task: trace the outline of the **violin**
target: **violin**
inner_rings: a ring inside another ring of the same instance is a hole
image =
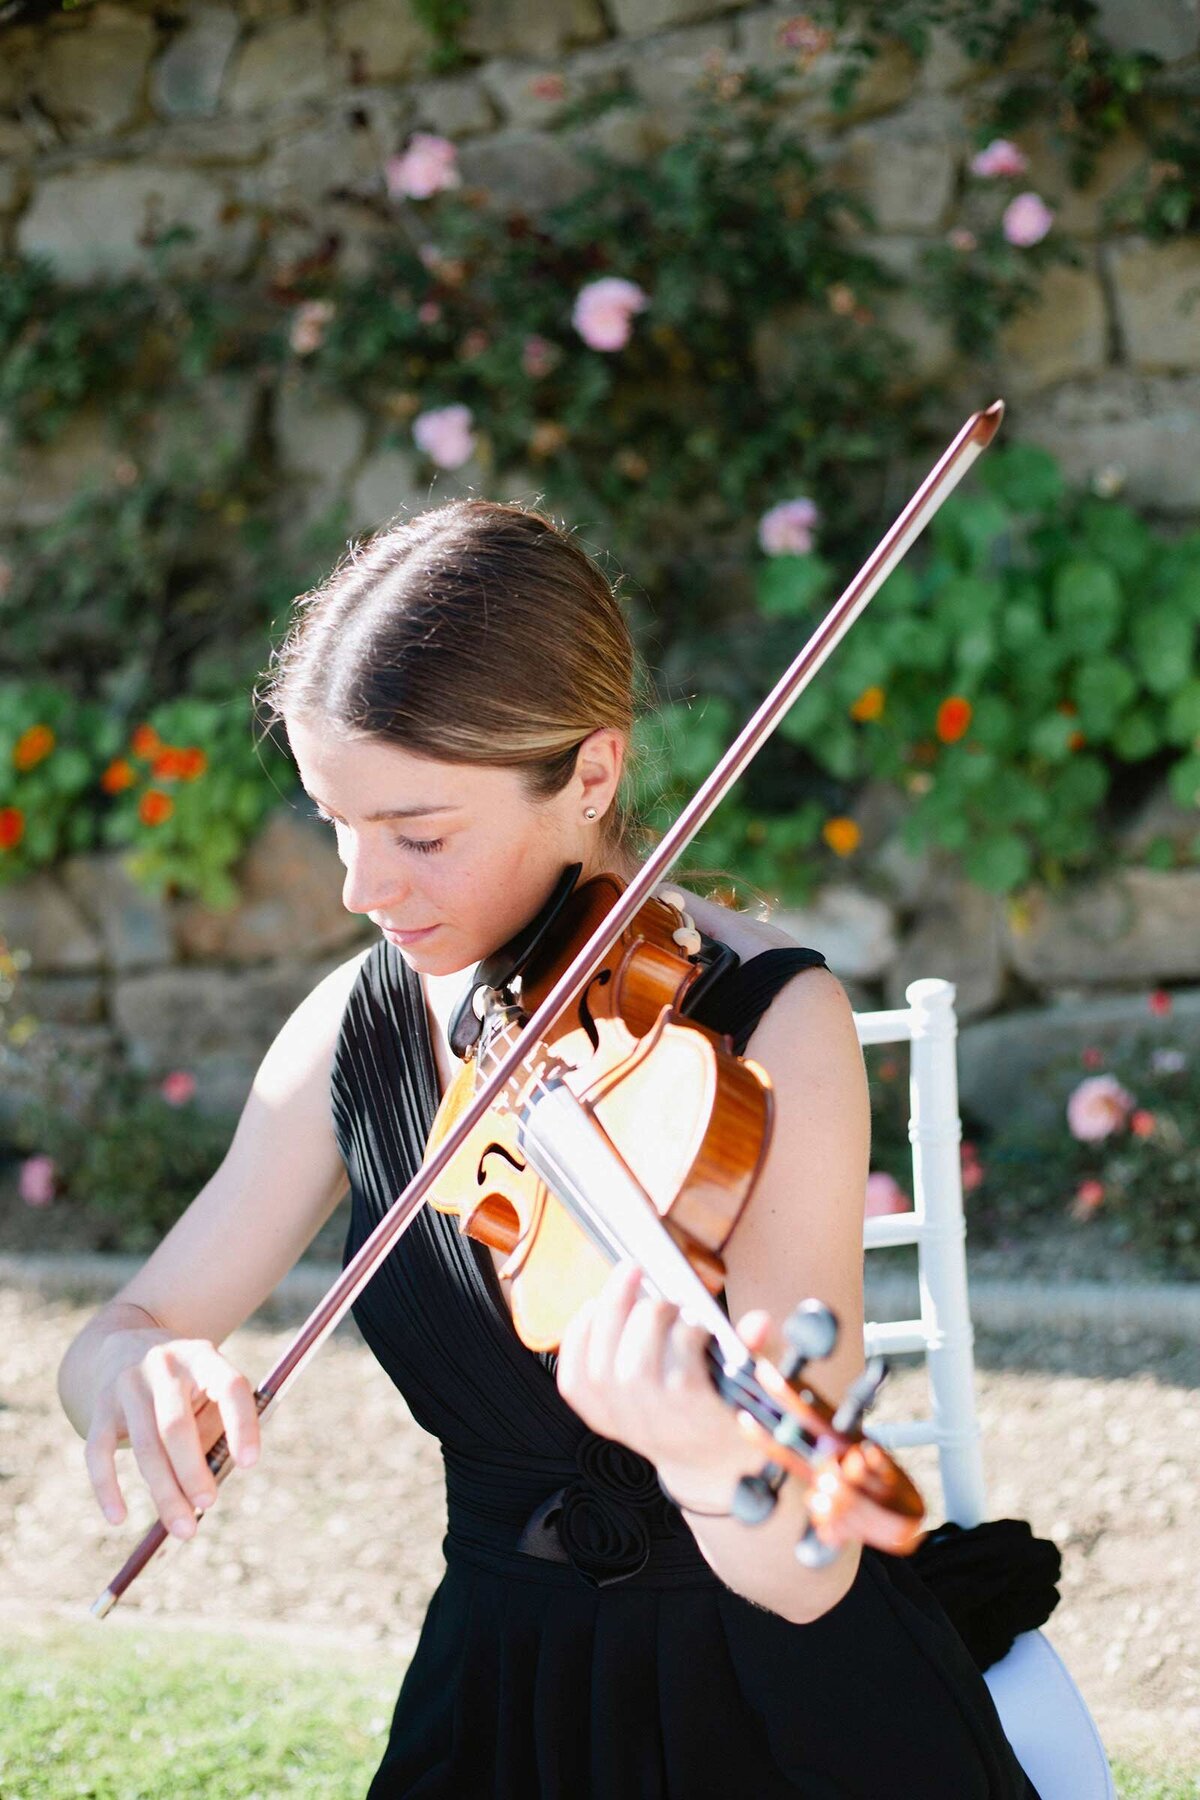
[[[639,911],[484,1114],[428,1196],[433,1208],[457,1216],[461,1230],[504,1254],[515,1329],[530,1350],[555,1350],[578,1308],[598,1293],[613,1262],[635,1260],[652,1289],[709,1330],[708,1363],[713,1383],[767,1458],[762,1473],[739,1481],[732,1514],[748,1525],[769,1517],[785,1477],[796,1474],[809,1488],[809,1519],[795,1552],[807,1567],[821,1567],[839,1553],[825,1536],[861,1497],[875,1503],[868,1541],[899,1555],[916,1548],[924,1513],[921,1495],[892,1458],[864,1436],[861,1422],[886,1372],[877,1358],[835,1411],[804,1379],[805,1364],[831,1354],[839,1328],[832,1312],[814,1299],[800,1304],[783,1327],[789,1349],[782,1369],[747,1348],[716,1299],[724,1286],[723,1248],[744,1209],[767,1153],[773,1112],[770,1077],[753,1059],[736,1057],[728,1038],[684,1014],[703,977],[702,944],[678,892],[659,891]],[[552,900],[535,941],[503,986],[473,981],[467,1004],[481,1027],[466,1062],[443,1099],[428,1142],[434,1151],[575,950],[626,889],[619,877],[604,873]],[[461,1007],[451,1036],[462,1042]]]
[[[592,1293],[581,1272],[604,1273],[615,1254],[630,1256],[661,1292],[710,1329],[713,1378],[768,1458],[759,1474],[738,1484],[734,1513],[748,1523],[771,1513],[782,1481],[794,1473],[807,1483],[808,1524],[796,1552],[816,1566],[833,1554],[822,1534],[855,1509],[858,1496],[877,1502],[872,1533],[887,1550],[914,1548],[922,1514],[919,1494],[887,1454],[863,1435],[860,1421],[883,1373],[872,1364],[835,1409],[802,1380],[804,1365],[832,1350],[837,1324],[819,1302],[801,1305],[784,1326],[789,1350],[778,1367],[748,1352],[717,1302],[721,1251],[764,1155],[771,1108],[765,1074],[696,1022],[682,1023],[681,1004],[704,976],[684,915],[653,892],[998,429],[1005,407],[1000,400],[971,415],[870,556],[631,881],[582,884],[573,934],[527,942],[519,1007],[510,989],[478,983],[480,1038],[472,1069],[447,1094],[422,1168],[376,1226],[253,1395],[261,1419],[333,1329],[430,1195],[436,1193],[510,1262],[515,1310],[544,1341],[562,1328],[564,1310],[549,1293],[540,1248],[569,1242],[577,1258],[573,1293]],[[157,1520],[90,1610],[103,1618],[170,1539]],[[677,1131],[663,1132],[650,1096],[673,1096],[679,1072],[690,1086]],[[223,1434],[206,1455],[218,1486],[234,1466]],[[462,1195],[463,1170],[473,1170],[478,1193]],[[716,1167],[728,1155],[735,1161],[728,1177]],[[679,1181],[672,1200],[668,1173]]]

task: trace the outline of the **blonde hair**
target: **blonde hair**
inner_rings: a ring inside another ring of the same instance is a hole
[[[580,743],[600,726],[616,729],[631,743],[638,669],[632,639],[614,587],[598,566],[544,514],[512,504],[464,498],[431,508],[353,548],[326,581],[303,596],[254,696],[268,727],[292,714],[349,734],[370,736],[437,760],[520,768],[531,796],[542,800],[560,791],[572,776]],[[623,795],[603,820],[607,844],[636,857],[636,827]]]

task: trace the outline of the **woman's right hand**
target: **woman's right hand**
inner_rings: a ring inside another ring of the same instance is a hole
[[[121,1524],[127,1513],[116,1472],[115,1453],[119,1445],[129,1443],[164,1527],[180,1538],[190,1538],[196,1530],[196,1512],[205,1510],[216,1499],[217,1483],[206,1461],[207,1452],[224,1431],[234,1460],[241,1468],[251,1465],[260,1453],[260,1427],[251,1384],[209,1340],[180,1338],[164,1330],[127,1328],[112,1333],[100,1350],[104,1368],[85,1445],[86,1466],[99,1503],[110,1523]]]

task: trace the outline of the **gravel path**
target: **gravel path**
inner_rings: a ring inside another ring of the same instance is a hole
[[[169,1545],[102,1628],[86,1612],[154,1515],[133,1463],[121,1453],[133,1521],[115,1530],[106,1525],[90,1493],[78,1440],[58,1405],[53,1379],[63,1349],[93,1309],[0,1289],[0,1590],[0,1614],[28,1628],[53,1615],[104,1631],[170,1623],[353,1650],[399,1677],[440,1571],[444,1510],[438,1448],[415,1424],[349,1321],[339,1328],[269,1420],[260,1466],[232,1477],[193,1542]],[[978,1385],[993,1516],[1023,1516],[1064,1551],[1063,1599],[1047,1630],[1086,1696],[1111,1753],[1154,1752],[1200,1772],[1200,1346],[1113,1330],[1106,1337],[1041,1333],[980,1341]],[[293,1335],[293,1325],[254,1323],[231,1337],[226,1352],[253,1381],[261,1378]],[[895,1374],[880,1416],[900,1416],[921,1409],[925,1375],[908,1368]],[[930,1452],[904,1458],[937,1512],[937,1487]]]

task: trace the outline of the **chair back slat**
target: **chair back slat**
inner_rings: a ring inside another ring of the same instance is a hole
[[[973,1339],[968,1299],[960,1154],[961,1132],[957,1084],[955,987],[946,980],[927,978],[911,983],[906,990],[907,1007],[854,1015],[861,1044],[910,1042],[909,1137],[912,1150],[913,1212],[868,1220],[864,1232],[866,1249],[914,1243],[917,1249],[920,1319],[866,1325],[867,1353],[925,1354],[931,1406],[929,1419],[873,1426],[870,1433],[888,1446],[937,1443],[945,1516],[966,1527],[979,1522],[986,1514],[986,1495],[975,1395]]]

